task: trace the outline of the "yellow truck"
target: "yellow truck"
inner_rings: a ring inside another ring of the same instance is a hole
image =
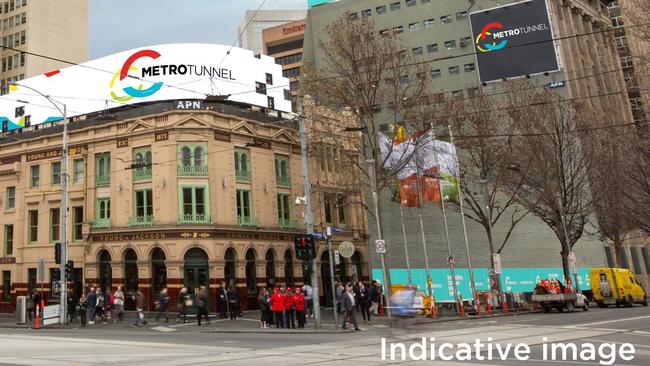
[[[648,306],[648,300],[644,290],[633,272],[628,269],[614,268],[592,268],[590,272],[590,281],[592,290],[593,300],[601,307],[607,307],[608,305],[625,306],[630,307],[636,303],[644,306]]]

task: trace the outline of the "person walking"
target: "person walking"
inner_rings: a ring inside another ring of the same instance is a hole
[[[336,300],[335,298],[336,305],[336,309],[338,313],[342,313],[344,311],[342,307],[342,296],[345,292],[345,288],[341,282],[337,282],[336,293]]]
[[[258,303],[260,310],[260,328],[268,328],[268,320],[269,306],[266,289],[261,287],[258,297]]]
[[[156,317],[156,322],[159,322],[160,318],[164,316],[165,318],[165,322],[169,323],[169,313],[168,309],[170,297],[168,295],[168,290],[165,286],[160,292],[158,298],[158,313]]]
[[[313,317],[313,288],[308,284],[304,284],[302,288],[302,291],[304,295],[305,303],[305,313],[306,317]]]
[[[240,303],[239,295],[235,287],[236,286],[231,285],[228,291],[227,295],[228,303],[228,307],[230,311],[230,320],[236,320],[240,316],[240,312],[239,301]]]
[[[116,290],[113,294],[113,298],[114,298],[113,302],[115,310],[117,317],[114,321],[115,322],[123,322],[125,297],[121,286],[118,286]]]
[[[88,325],[93,325],[95,322],[95,314],[97,303],[97,295],[95,292],[95,288],[91,287],[89,292],[87,296],[86,297],[86,303],[88,311]]]
[[[82,327],[86,327],[87,315],[87,301],[86,296],[82,293],[80,298],[79,300],[79,304],[80,318]]]
[[[305,297],[303,293],[300,288],[296,288],[294,297],[295,307],[296,316],[298,321],[298,328],[305,328]]]
[[[29,321],[30,322],[31,322],[33,318],[33,314],[35,318],[35,314],[34,295],[35,290],[32,290],[28,295],[27,299],[26,300],[26,310]]]
[[[208,315],[208,297],[207,288],[204,286],[200,286],[198,294],[198,305],[197,303],[198,311],[197,318],[198,326],[202,325],[201,321],[203,316],[205,316],[206,323],[209,325],[210,323]]]
[[[222,319],[226,319],[229,312],[228,295],[228,291],[225,285],[225,282],[221,282],[220,286],[217,290],[217,298],[219,306],[220,314],[220,318]]]
[[[359,310],[361,311],[364,323],[370,322],[370,298],[369,289],[364,286],[363,282],[359,281],[355,290],[355,299],[357,303]]]
[[[145,299],[144,295],[140,289],[137,289],[135,294],[136,308],[137,313],[136,318],[136,320],[133,326],[139,326],[141,322],[143,326],[144,325],[148,324],[147,319],[146,321],[144,311],[145,303]]]
[[[178,316],[176,320],[178,322],[182,319],[183,323],[187,323],[187,317],[188,301],[190,306],[192,306],[190,297],[187,293],[188,291],[186,287],[183,287],[180,291],[178,296],[177,303],[177,307],[179,312]]]
[[[352,287],[349,283],[346,287],[346,292],[344,292],[341,298],[341,302],[344,313],[342,324],[342,329],[347,329],[346,324],[349,316],[351,321],[354,326],[354,331],[360,331],[356,318],[355,314],[356,310],[355,298],[352,291]]]
[[[271,308],[273,312],[274,316],[275,326],[277,328],[283,328],[284,326],[283,311],[284,313],[284,296],[280,292],[279,288],[276,287],[273,294],[271,298]]]
[[[103,324],[106,324],[105,317],[105,298],[103,293],[101,289],[97,289],[96,296],[97,296],[97,300],[95,308],[95,318],[99,317],[99,321]]]
[[[375,316],[379,315],[378,314],[378,307],[380,302],[381,294],[381,284],[378,280],[374,280],[372,283],[370,290],[370,299],[371,303],[369,311]]]
[[[285,295],[285,327],[288,329],[295,329],[295,314],[296,308],[295,301],[295,297],[289,286],[287,288]]]

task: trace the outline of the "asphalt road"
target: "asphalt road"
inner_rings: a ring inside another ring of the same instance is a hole
[[[397,327],[389,328],[381,320],[362,325],[363,332],[334,331],[332,324],[326,324],[327,334],[313,332],[290,334],[269,330],[259,331],[254,313],[248,319],[217,321],[208,326],[199,327],[194,324],[161,323],[137,328],[126,325],[98,325],[82,329],[54,329],[46,330],[0,329],[0,364],[15,365],[90,365],[119,364],[154,365],[211,365],[217,362],[226,365],[256,365],[261,361],[266,364],[289,365],[313,364],[334,365],[431,364],[430,361],[416,361],[402,360],[399,350],[395,361],[390,360],[389,344],[402,343],[407,348],[425,338],[426,346],[465,343],[474,344],[478,338],[486,345],[490,337],[493,345],[493,361],[476,359],[489,356],[485,348],[478,356],[474,353],[469,361],[456,359],[455,349],[443,351],[443,356],[455,356],[451,361],[436,361],[436,365],[556,365],[560,363],[570,365],[600,365],[599,361],[609,361],[610,346],[619,350],[625,342],[634,346],[633,360],[625,361],[617,356],[614,365],[650,365],[650,312],[647,307],[594,309],[588,312],[537,314],[411,325],[409,321],[402,321]],[[549,359],[556,352],[561,357],[561,351],[551,352],[551,343],[574,344],[583,354],[573,361],[570,350],[565,358],[569,360]],[[502,361],[496,343],[501,347],[523,343],[530,347],[529,359],[525,361],[515,359],[512,347]],[[592,344],[595,348],[602,347],[604,357],[589,360],[588,346],[582,344]],[[382,360],[382,337],[386,342],[386,360]],[[544,336],[547,344],[546,361],[543,350]],[[414,356],[420,356],[416,348]]]

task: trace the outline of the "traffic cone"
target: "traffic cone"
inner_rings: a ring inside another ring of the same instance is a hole
[[[505,293],[503,293],[503,309],[505,314],[508,314],[508,309],[507,298]]]
[[[490,315],[491,315],[491,304],[489,296],[487,299],[487,314]]]
[[[460,309],[460,315],[461,317],[465,317],[465,312],[464,308],[462,294],[460,297],[460,306],[459,311]]]

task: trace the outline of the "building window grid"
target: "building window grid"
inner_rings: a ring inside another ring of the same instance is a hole
[[[443,15],[445,16],[441,16],[440,20],[442,24],[450,24],[452,21],[451,15]]]
[[[77,206],[73,208],[73,241],[79,241],[83,239],[82,233],[84,216],[83,215],[83,206]]]
[[[61,162],[53,162],[51,165],[51,185],[56,186],[60,186],[61,184]]]
[[[434,20],[432,17],[431,19],[427,19],[423,21],[424,28],[432,28],[434,24]]]
[[[178,147],[179,160],[178,171],[178,176],[208,176],[207,153],[207,149],[205,144],[183,144]]]
[[[287,228],[296,228],[297,225],[295,221],[291,219],[291,199],[289,194],[283,193],[279,193],[277,196],[278,214],[278,218],[280,227]]]
[[[6,190],[6,195],[5,210],[7,211],[11,211],[15,210],[15,195],[16,191],[15,187],[11,186],[13,187],[7,187]]]
[[[85,175],[85,160],[83,159],[74,159],[73,162],[73,184],[80,183],[84,181]]]
[[[181,213],[179,219],[179,224],[209,224],[210,222],[208,190],[206,186],[182,186],[180,192]]]
[[[13,237],[14,235],[13,224],[7,224],[9,225],[4,225],[4,254],[5,256],[9,256],[13,255]]]
[[[40,186],[40,166],[38,165],[34,165],[30,167],[30,183],[32,188],[34,188]]]
[[[376,13],[379,15],[385,14],[387,12],[387,8],[386,5],[384,5],[376,7]]]
[[[290,187],[291,183],[289,158],[285,156],[275,156],[275,171],[277,186]]]
[[[110,198],[98,198],[96,201],[96,209],[95,219],[92,224],[93,228],[109,228],[112,226],[111,217],[111,202]]]
[[[259,220],[253,215],[252,200],[251,191],[246,189],[238,189],[236,198],[237,202],[237,218],[239,226],[259,226]]]
[[[235,171],[236,181],[246,183],[250,183],[252,178],[252,173],[250,161],[250,152],[245,150],[236,150],[234,154]]]
[[[153,193],[152,189],[141,189],[135,191],[135,199],[134,214],[130,220],[129,225],[133,226],[152,225],[154,220],[153,213]]]
[[[435,44],[431,44],[427,45],[427,52],[430,53],[438,52],[438,45],[437,43]]]
[[[406,0],[405,3],[407,7],[412,7],[417,5],[417,0]]]
[[[151,180],[152,176],[152,155],[150,147],[136,148],[133,153],[136,166],[133,170],[133,177],[134,181],[147,181]]]
[[[110,185],[110,169],[111,164],[110,153],[100,153],[95,155],[96,169],[96,176],[95,178],[96,186],[106,186]]]
[[[391,11],[396,11],[401,9],[401,3],[399,2],[394,2],[390,4],[390,7]]]
[[[60,231],[61,213],[59,208],[51,208],[50,211],[50,242],[56,243],[60,241],[60,237],[61,233]]]
[[[409,24],[409,31],[414,32],[420,30],[420,22],[414,22]]]
[[[29,227],[28,238],[30,243],[34,243],[38,241],[38,222],[39,217],[38,210],[31,210],[29,211],[28,212],[28,229]]]

